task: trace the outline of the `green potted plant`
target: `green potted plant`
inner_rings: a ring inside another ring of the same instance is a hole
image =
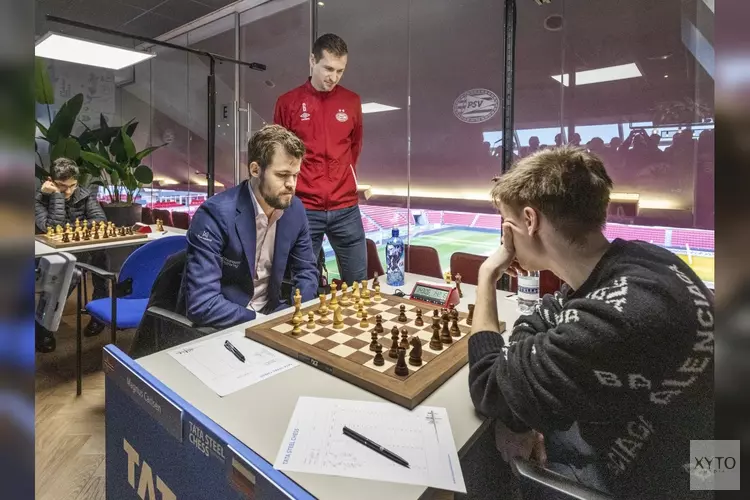
[[[153,182],[153,173],[150,167],[141,163],[146,157],[164,145],[148,147],[140,151],[136,149],[132,136],[139,123],[132,120],[120,127],[110,127],[102,114],[99,129],[88,129],[79,136],[79,141],[85,145],[80,154],[86,172],[94,178],[89,184],[93,186],[101,186],[110,197],[111,202],[102,206],[108,219],[119,226],[131,225],[141,220],[142,206],[135,201],[143,186]]]

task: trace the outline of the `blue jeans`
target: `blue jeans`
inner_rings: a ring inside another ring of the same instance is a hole
[[[320,253],[322,246],[324,234],[328,236],[329,241],[335,253],[342,280],[350,285],[355,281],[367,280],[367,254],[365,234],[358,205],[353,207],[330,211],[320,211],[306,210],[314,255],[317,257]]]

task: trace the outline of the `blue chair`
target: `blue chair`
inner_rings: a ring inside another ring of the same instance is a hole
[[[84,263],[75,264],[83,273],[78,288],[77,328],[77,394],[81,395],[81,339],[82,335],[81,316],[84,313],[111,328],[111,343],[116,343],[116,329],[136,328],[144,315],[154,281],[169,256],[187,248],[187,241],[185,235],[177,235],[160,238],[147,243],[137,249],[125,260],[118,275]],[[110,281],[110,297],[90,301],[82,309],[82,290],[81,283],[85,283],[85,275],[88,271]]]

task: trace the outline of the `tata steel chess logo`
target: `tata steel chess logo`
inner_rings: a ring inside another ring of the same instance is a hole
[[[691,440],[690,447],[690,462],[687,466],[690,477],[690,490],[740,490],[740,440]]]

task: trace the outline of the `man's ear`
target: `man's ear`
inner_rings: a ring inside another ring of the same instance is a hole
[[[252,178],[259,178],[261,174],[261,169],[260,165],[256,162],[251,162],[249,166],[249,171],[251,179]]]
[[[539,230],[540,221],[540,217],[539,213],[536,209],[527,206],[523,210],[523,219],[525,223],[529,236],[535,235]]]
[[[316,63],[314,54],[312,53],[311,52],[309,59],[310,67],[311,71],[312,69]]]

